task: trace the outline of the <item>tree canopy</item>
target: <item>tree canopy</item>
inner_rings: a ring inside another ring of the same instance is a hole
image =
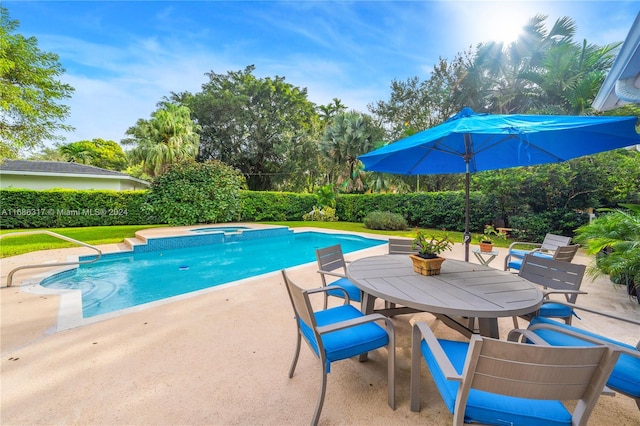
[[[187,160],[194,160],[197,153],[199,138],[198,132],[199,127],[190,119],[190,112],[187,107],[169,103],[164,103],[159,109],[152,113],[151,120],[139,119],[135,126],[129,128],[126,133],[130,138],[125,139],[121,142],[126,145],[135,145],[130,154],[133,161],[142,163],[143,171],[152,176],[158,176],[167,170],[170,165]]]
[[[63,156],[65,160],[94,166],[111,170],[122,171],[128,166],[128,160],[120,145],[113,141],[108,141],[98,138],[90,141],[86,140],[58,146],[58,150]]]
[[[208,73],[209,81],[202,86],[202,91],[193,95],[183,93],[173,97],[185,101],[192,111],[193,118],[201,127],[199,161],[217,159],[237,168],[245,175],[250,190],[269,190],[289,177],[282,170],[291,169],[292,162],[297,163],[295,168],[301,173],[312,169],[314,164],[309,155],[317,155],[312,145],[318,138],[318,118],[314,104],[307,99],[307,91],[287,83],[283,77],[259,78],[254,75],[255,66],[247,66],[244,70],[219,74],[212,72]]]
[[[59,78],[64,72],[56,54],[41,51],[37,45],[37,39],[33,37],[27,38],[14,32],[19,28],[19,21],[11,19],[6,8],[0,6],[0,111],[0,154],[4,157],[16,157],[20,149],[36,147],[44,141],[61,139],[57,132],[61,130],[72,130],[70,126],[63,124],[63,120],[69,115],[69,107],[57,102],[70,97],[74,90],[70,85],[62,83]]]

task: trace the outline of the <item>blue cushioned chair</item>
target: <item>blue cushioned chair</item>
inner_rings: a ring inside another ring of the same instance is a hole
[[[619,353],[608,346],[556,347],[546,345],[536,336],[526,330],[516,330],[541,345],[533,345],[505,341],[473,335],[470,342],[465,342],[437,339],[426,323],[416,323],[413,329],[410,398],[412,411],[420,411],[420,367],[424,360],[448,409],[453,415],[453,425],[479,423],[493,425],[585,425],[597,401]],[[561,401],[579,401],[572,413]]]
[[[559,235],[547,233],[542,243],[518,242],[512,242],[509,247],[508,253],[505,258],[504,269],[506,271],[510,269],[518,269],[523,259],[526,254],[535,253],[540,256],[549,258],[553,257],[554,253],[558,247],[570,245],[571,238]],[[531,249],[518,248],[520,247],[534,247]]]
[[[562,319],[567,324],[571,324],[574,313],[569,304],[575,304],[578,294],[587,294],[580,290],[581,284],[586,270],[586,266],[555,259],[542,258],[533,254],[526,254],[518,276],[543,287],[544,302],[537,312],[520,316],[528,321],[535,316],[542,316]],[[563,294],[565,300],[558,301],[549,297],[554,294]],[[518,328],[517,318],[514,317],[514,327]],[[556,253],[560,252],[561,246]]]
[[[293,377],[299,354],[302,337],[320,361],[322,377],[321,391],[315,409],[312,425],[317,425],[323,405],[326,390],[327,378],[332,362],[358,356],[383,347],[387,346],[388,370],[388,405],[395,410],[395,334],[393,326],[390,320],[382,315],[376,314],[365,315],[350,304],[347,292],[343,289],[345,304],[336,307],[314,312],[309,299],[309,294],[324,293],[330,290],[329,286],[310,290],[303,290],[291,281],[283,269],[282,273],[293,308],[297,326],[297,342],[295,354],[289,373],[289,378]],[[378,325],[376,321],[384,322],[385,327]]]
[[[317,271],[321,276],[323,286],[335,287],[339,287],[346,290],[351,301],[361,302],[362,298],[361,292],[346,276],[346,262],[340,245],[337,244],[332,246],[316,250],[316,257],[319,270]],[[333,288],[324,295],[342,298],[344,293],[343,291],[337,288]],[[338,279],[331,282],[327,282],[327,276],[334,277]],[[327,307],[326,298],[325,299],[325,308]]]
[[[612,344],[622,352],[607,382],[607,386],[611,389],[634,399],[640,410],[640,340],[635,347],[579,328],[542,317],[536,317],[531,320],[528,329],[550,344],[556,346],[580,346],[598,344]],[[585,311],[638,325],[640,326],[640,322],[573,305],[570,308]]]

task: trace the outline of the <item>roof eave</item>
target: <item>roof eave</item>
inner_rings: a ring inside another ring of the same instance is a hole
[[[593,108],[599,111],[607,111],[630,102],[640,103],[640,89],[638,89],[638,99],[622,100],[616,91],[616,86],[619,81],[631,78],[636,77],[639,71],[638,67],[633,65],[640,62],[640,14],[639,12],[610,70],[592,104]]]

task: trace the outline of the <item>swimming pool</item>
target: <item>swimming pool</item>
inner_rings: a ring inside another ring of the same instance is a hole
[[[188,247],[148,250],[104,255],[98,262],[81,265],[77,268],[50,276],[40,281],[41,286],[53,289],[76,289],[82,292],[82,317],[87,318],[255,276],[315,261],[315,249],[341,243],[344,254],[387,243],[385,241],[347,234],[335,234],[312,232],[265,233],[266,238],[259,238],[260,231],[255,231],[246,239],[233,235],[228,235],[226,241]],[[158,241],[157,247],[166,246],[167,241]]]
[[[228,233],[239,232],[245,230],[252,229],[246,226],[216,226],[214,227],[205,227],[201,228],[191,229],[191,232],[196,233],[221,232]]]

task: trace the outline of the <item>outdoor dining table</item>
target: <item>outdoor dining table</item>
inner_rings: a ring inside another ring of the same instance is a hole
[[[536,311],[542,305],[543,295],[536,285],[512,273],[485,266],[457,260],[447,259],[442,265],[440,275],[425,276],[414,272],[411,260],[408,255],[381,255],[362,258],[351,262],[347,268],[347,276],[363,293],[361,308],[364,313],[378,312],[391,316],[398,314],[413,312],[429,312],[451,327],[468,337],[475,332],[475,321],[469,319],[477,319],[479,333],[484,336],[499,338],[498,317],[511,317]],[[377,297],[399,307],[374,310],[374,304]]]

